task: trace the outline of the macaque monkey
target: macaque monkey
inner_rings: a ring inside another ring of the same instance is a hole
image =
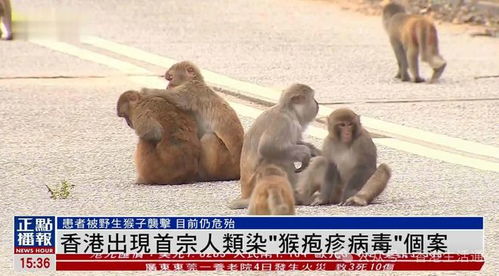
[[[11,40],[13,39],[12,28],[12,16],[11,5],[10,0],[0,0],[0,31],[1,39],[7,40]]]
[[[159,95],[175,105],[182,110],[192,112],[196,118],[202,150],[200,161],[205,180],[226,180],[239,179],[240,173],[240,160],[244,131],[242,126],[236,113],[223,98],[216,94],[211,88],[207,86],[200,71],[197,66],[192,63],[187,61],[183,61],[175,64],[169,68],[165,74],[165,79],[169,81],[167,90],[159,93],[154,93],[154,90],[143,90],[142,92],[148,95],[155,94]]]
[[[141,184],[180,184],[193,182],[199,178],[198,169],[201,147],[197,134],[196,122],[192,115],[180,110],[166,100],[160,97],[143,97],[139,92],[130,90],[123,93],[119,98],[117,105],[117,115],[124,118],[129,126],[134,129],[139,139],[135,155],[135,160],[138,177],[136,183]]]
[[[446,66],[446,62],[439,53],[438,41],[438,37],[436,29],[433,23],[427,17],[420,15],[411,15],[407,14],[403,6],[396,3],[389,3],[383,7],[383,23],[384,27],[387,32],[397,60],[399,69],[396,77],[403,81],[407,81],[411,80],[407,71],[408,67],[412,76],[412,81],[416,83],[424,82],[424,79],[420,77],[418,66],[418,56],[421,56],[422,61],[427,62],[433,70],[433,74],[429,83],[435,83],[442,74]]]
[[[297,190],[297,201],[302,204],[309,205],[334,204],[343,203],[343,205],[355,205],[364,206],[368,204],[384,190],[391,175],[391,171],[387,164],[382,164],[376,169],[377,150],[369,134],[361,125],[359,116],[349,109],[343,108],[336,110],[330,114],[327,120],[329,134],[325,139],[323,146],[323,156],[314,158],[309,166],[300,179]]]
[[[295,215],[295,210],[293,190],[290,184],[285,171],[277,166],[273,165],[263,165],[256,171],[256,184],[251,196],[248,210],[250,215]]]
[[[308,166],[311,155],[311,151],[318,151],[311,144],[302,142],[302,134],[310,122],[312,122],[318,113],[318,104],[314,98],[314,90],[308,86],[303,84],[293,84],[282,93],[278,103],[261,114],[255,121],[244,137],[243,147],[241,155],[241,177],[240,181],[241,189],[241,194],[240,198],[233,200],[228,206],[233,209],[247,208],[250,196],[255,186],[255,173],[258,167],[263,163],[276,165],[285,170],[288,178],[293,188],[296,184],[297,178],[297,173],[302,171]],[[301,167],[296,170],[294,162],[301,162]]]

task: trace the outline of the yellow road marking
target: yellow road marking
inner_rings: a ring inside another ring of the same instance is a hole
[[[466,157],[460,155],[439,150],[395,139],[379,138],[375,142],[392,148],[447,162],[484,170],[499,172],[499,164],[497,163]],[[87,50],[78,47],[67,43],[45,40],[32,40],[31,42],[41,46],[77,57],[86,60],[104,65],[128,74],[151,74],[151,72],[141,67],[110,57]],[[147,77],[127,76],[131,81],[144,86],[156,88],[164,88],[166,83],[155,77]],[[252,118],[258,117],[262,111],[254,108],[237,103],[228,101],[239,115]],[[306,133],[316,138],[323,139],[328,133],[323,129],[311,126]]]

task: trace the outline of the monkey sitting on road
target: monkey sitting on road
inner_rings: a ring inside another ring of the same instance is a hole
[[[300,179],[297,190],[297,201],[304,205],[335,204],[366,206],[384,190],[391,176],[391,170],[385,163],[376,168],[377,150],[368,132],[361,126],[359,116],[349,109],[344,108],[336,110],[330,114],[327,120],[329,134],[325,139],[323,146],[323,155],[313,159],[310,165]]]
[[[240,159],[244,133],[243,128],[236,113],[223,98],[216,94],[211,88],[207,86],[201,73],[198,67],[191,62],[185,61],[174,64],[165,74],[165,77],[169,82],[167,90],[149,89],[143,89],[142,92],[146,95],[153,95],[160,96],[172,103],[182,110],[192,112],[196,118],[202,151],[200,160],[202,177],[205,180],[228,180],[239,179],[240,175]]]
[[[139,140],[135,154],[135,160],[138,177],[136,183],[141,184],[179,184],[192,182],[198,179],[198,165],[201,149],[200,141],[197,136],[197,130],[195,120],[192,115],[180,110],[163,98],[159,97],[143,97],[138,91],[126,91],[119,98],[117,105],[117,115],[126,119],[127,124],[139,135]]]
[[[294,193],[285,171],[277,166],[273,165],[263,165],[256,171],[256,184],[251,196],[248,210],[250,215],[295,215],[295,202],[293,193]]]
[[[11,5],[10,0],[0,0],[0,31],[1,39],[8,40],[12,40],[13,36],[12,31],[12,16]]]
[[[446,66],[446,61],[440,56],[438,46],[438,37],[436,29],[433,23],[426,17],[419,15],[411,15],[407,14],[403,6],[396,3],[389,3],[383,9],[383,25],[388,34],[393,49],[395,53],[399,69],[396,78],[400,78],[403,81],[409,81],[410,79],[407,69],[408,67],[412,76],[412,81],[417,83],[425,81],[419,76],[418,61],[418,56],[421,55],[421,59],[429,64],[433,70],[433,74],[429,83],[435,83],[442,74]]]
[[[258,167],[263,163],[276,165],[285,170],[290,183],[294,187],[296,184],[297,173],[305,169],[308,165],[311,156],[311,152],[317,152],[318,150],[310,144],[302,142],[302,134],[309,123],[313,121],[318,112],[318,104],[314,98],[314,91],[309,86],[302,84],[293,84],[282,93],[278,103],[274,106],[264,112],[258,117],[245,135],[241,155],[241,197],[230,202],[229,207],[233,209],[246,208],[248,205],[250,196],[255,186],[255,173]],[[295,169],[294,162],[301,162],[301,168]]]

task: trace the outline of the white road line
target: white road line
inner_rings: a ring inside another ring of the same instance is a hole
[[[499,159],[499,148],[474,142],[426,131],[411,127],[404,126],[364,116],[362,116],[362,123],[371,132],[413,142],[421,141],[427,144],[433,144],[437,145],[441,148],[447,148],[472,154],[485,156]],[[278,100],[281,92],[273,89],[233,79],[229,77],[206,70],[202,70],[205,80],[212,85],[241,93],[247,96],[274,103]],[[93,36],[87,36],[82,38],[82,42],[93,46],[131,58],[166,68],[177,62],[175,60],[151,53],[132,47]],[[327,116],[334,110],[325,106],[321,106],[318,116]]]
[[[379,138],[375,142],[389,147],[431,158],[447,162],[484,170],[494,171],[499,172],[499,164],[497,163],[462,156],[455,154],[433,149],[427,147],[406,142],[395,139]],[[151,72],[141,67],[110,57],[77,47],[73,45],[61,42],[44,40],[32,40],[31,42],[44,47],[86,60],[104,65],[128,74],[138,73],[143,74],[150,74]],[[155,88],[165,88],[165,82],[155,77],[145,77],[127,76],[128,79],[140,85]],[[255,118],[260,115],[262,111],[252,107],[229,101],[230,104],[240,116]],[[311,126],[307,131],[308,134],[316,138],[323,139],[327,134],[326,130]]]

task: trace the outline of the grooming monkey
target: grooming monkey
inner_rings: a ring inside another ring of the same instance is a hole
[[[302,84],[293,84],[282,93],[278,103],[264,112],[258,117],[245,135],[241,155],[241,194],[240,198],[233,200],[228,206],[233,209],[247,208],[251,194],[255,186],[255,173],[257,169],[262,163],[277,165],[285,171],[290,182],[293,187],[296,185],[297,177],[297,173],[305,169],[308,165],[312,151],[319,151],[310,144],[302,142],[302,134],[309,123],[313,121],[318,112],[318,104],[314,98],[314,91],[309,86]],[[295,169],[294,162],[301,162],[301,168]]]
[[[144,89],[141,91],[147,95],[159,95],[183,110],[193,113],[196,119],[198,128],[198,132],[201,142],[202,152],[200,161],[205,180],[227,180],[238,179],[240,175],[239,166],[244,132],[242,126],[236,113],[223,98],[217,95],[211,88],[207,86],[200,71],[197,66],[192,63],[187,61],[183,61],[175,64],[169,68],[165,74],[165,78],[169,83],[166,91]]]
[[[256,173],[256,184],[251,196],[248,211],[250,215],[295,215],[295,210],[293,190],[290,184],[285,171],[277,166],[269,164],[260,166]]]
[[[0,34],[2,39],[7,40],[12,40],[13,36],[12,31],[12,16],[11,5],[10,0],[0,0],[0,22],[1,20],[0,29]]]
[[[412,81],[417,83],[425,81],[419,76],[418,61],[418,56],[421,55],[421,60],[428,63],[433,70],[433,74],[429,82],[434,84],[442,74],[446,66],[446,62],[439,53],[437,32],[435,26],[429,19],[424,16],[407,14],[403,6],[396,3],[389,3],[383,7],[383,25],[388,34],[393,49],[395,53],[399,69],[396,78],[400,78],[403,82],[411,80],[407,71],[408,67],[412,76]]]
[[[297,202],[308,205],[333,204],[343,203],[343,205],[357,205],[364,206],[368,204],[384,190],[391,175],[391,170],[385,163],[376,168],[377,150],[369,134],[361,125],[359,116],[349,109],[343,108],[336,110],[330,114],[327,120],[329,134],[325,139],[323,146],[323,156],[314,158],[309,166],[300,179],[297,190]]]
[[[177,184],[193,182],[198,179],[198,165],[201,149],[200,141],[197,136],[197,129],[195,121],[192,115],[180,110],[166,100],[160,97],[143,97],[139,92],[130,90],[123,93],[119,98],[117,105],[117,115],[124,118],[129,126],[134,129],[139,138],[139,140],[135,154],[135,160],[138,177],[136,183],[141,184]]]

